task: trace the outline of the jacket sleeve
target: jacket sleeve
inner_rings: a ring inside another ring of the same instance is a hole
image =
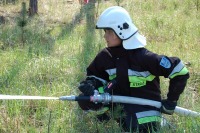
[[[186,85],[187,81],[187,80],[189,77],[189,73],[188,73],[184,75],[180,75],[175,77],[171,79],[170,78],[169,91],[167,95],[167,96],[170,101],[176,101],[178,100],[180,95],[183,91]]]
[[[100,81],[102,84],[103,85],[99,90],[101,89],[102,92],[102,88],[103,87],[108,84],[106,83],[109,81],[109,77],[105,70],[105,66],[106,62],[109,57],[107,53],[106,49],[104,49],[99,53],[97,55],[87,68],[87,79],[89,78],[93,78]]]
[[[147,50],[145,50],[144,52],[143,50],[143,55],[142,57],[144,64],[143,66],[151,73],[156,76],[164,76],[165,78],[169,78],[169,90],[167,96],[168,99],[172,101],[176,101],[178,100],[181,93],[183,92],[187,82],[187,80],[189,77],[189,73],[186,67],[181,60],[177,57],[170,57],[163,55],[159,55],[154,53]]]

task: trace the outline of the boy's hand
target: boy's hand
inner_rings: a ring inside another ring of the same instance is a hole
[[[161,104],[162,102],[161,108],[161,112],[167,114],[172,115],[174,112],[176,105],[177,107],[177,102],[175,101],[171,101],[169,100],[166,99],[162,100]]]
[[[87,81],[82,81],[78,87],[79,90],[86,96],[90,96],[94,94],[94,92],[95,88],[93,84],[94,84],[92,80],[85,80]]]

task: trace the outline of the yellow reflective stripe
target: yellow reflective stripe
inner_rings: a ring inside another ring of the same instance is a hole
[[[161,118],[158,116],[151,116],[147,117],[139,118],[138,121],[139,124],[142,124],[150,122],[161,122]]]
[[[129,76],[129,82],[131,82],[130,85],[130,87],[138,87],[145,86],[146,85],[146,81],[151,81],[156,77],[154,75],[150,75],[146,77],[131,76]]]
[[[171,79],[179,75],[184,75],[188,73],[188,70],[185,66],[181,71],[173,74],[169,77]]]
[[[104,87],[103,86],[101,87],[98,88],[99,93],[104,93]]]
[[[156,77],[154,75],[150,75],[146,77],[130,76],[129,77],[129,81],[132,82],[136,82],[147,81],[151,81]]]
[[[138,87],[145,86],[146,85],[146,81],[141,81],[143,82],[130,83],[130,87]]]
[[[150,76],[146,77],[147,82],[148,81],[152,81],[155,77],[154,75],[148,75]]]
[[[109,80],[111,80],[115,78],[116,76],[116,74],[112,75],[110,75],[109,78]]]

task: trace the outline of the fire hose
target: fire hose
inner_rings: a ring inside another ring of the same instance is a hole
[[[153,106],[157,108],[160,108],[161,106],[161,102],[145,99],[133,97],[123,96],[111,95],[108,93],[99,94],[96,90],[93,96],[77,96],[73,95],[69,96],[62,96],[58,99],[60,100],[77,101],[81,100],[90,101],[95,103],[99,103],[108,104],[113,102],[114,103],[126,103],[131,104],[146,105]],[[199,117],[200,115],[200,113],[191,110],[176,106],[174,113],[185,116]]]
[[[123,96],[111,95],[108,93],[99,94],[97,90],[96,90],[93,96],[78,96],[72,95],[68,96],[54,97],[36,96],[30,96],[12,95],[0,95],[0,100],[59,100],[66,101],[64,100],[71,101],[79,101],[81,100],[88,101],[96,103],[110,104],[111,103],[126,103],[131,104],[146,105],[153,106],[157,108],[160,108],[161,106],[161,102],[145,99],[133,97]],[[200,113],[191,110],[176,106],[175,110],[173,111],[177,114],[185,116],[199,117],[200,115]]]

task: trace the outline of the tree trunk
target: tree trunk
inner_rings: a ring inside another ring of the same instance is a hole
[[[3,24],[5,24],[5,17],[4,16],[0,16],[0,25]]]
[[[29,7],[29,16],[32,16],[38,13],[38,0],[30,0]]]

